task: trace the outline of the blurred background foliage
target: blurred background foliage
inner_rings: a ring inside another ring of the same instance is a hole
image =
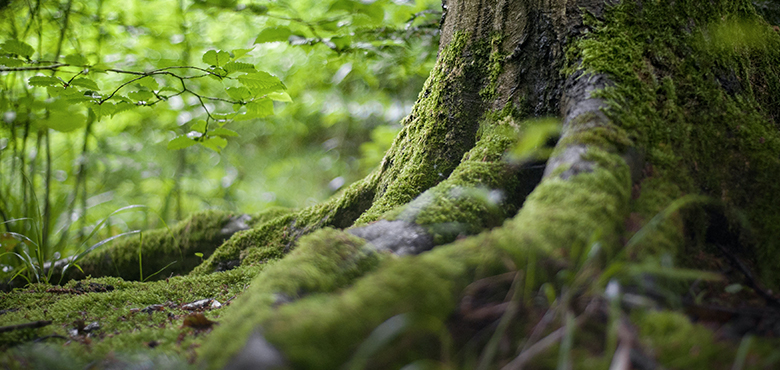
[[[167,143],[207,116],[204,107],[212,113],[231,112],[230,105],[208,100],[204,106],[195,95],[185,93],[149,107],[137,104],[112,116],[98,117],[87,106],[78,104],[52,107],[53,101],[46,88],[30,86],[30,76],[53,76],[53,70],[12,71],[19,66],[18,55],[0,52],[0,231],[0,261],[5,275],[21,269],[17,253],[28,253],[37,264],[77,253],[94,228],[118,209],[131,205],[145,205],[145,210],[112,215],[88,244],[132,230],[160,227],[182,219],[192,212],[211,208],[246,213],[256,212],[271,206],[301,207],[317,203],[375,168],[400,127],[399,122],[410,110],[436,58],[441,1],[367,0],[285,0],[262,2],[223,0],[144,0],[122,1],[88,0],[16,0],[0,2],[0,43],[16,40],[29,44],[35,50],[22,67],[42,66],[70,55],[85,57],[88,65],[141,72],[172,66],[209,67],[200,59],[207,50],[253,49],[241,60],[280,78],[293,102],[274,102],[275,114],[262,119],[228,122],[225,127],[238,133],[219,154],[199,145],[176,151],[167,150]],[[187,88],[203,96],[228,99],[221,80],[208,77],[188,80]],[[88,77],[98,83],[100,94],[108,94],[133,76],[90,71]],[[55,75],[67,81],[84,68],[60,68]],[[159,85],[177,87],[178,80],[156,77]],[[119,91],[126,94],[144,87],[133,83]]]

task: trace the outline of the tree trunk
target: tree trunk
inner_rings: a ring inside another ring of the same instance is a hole
[[[775,259],[780,231],[780,188],[773,178],[780,168],[780,143],[778,139],[780,38],[747,1],[624,2],[613,6],[601,1],[446,1],[439,59],[416,105],[378,171],[323,208],[334,212],[356,193],[372,199],[369,207],[357,207],[355,227],[346,231],[364,240],[336,231],[319,231],[299,240],[295,251],[259,275],[202,351],[206,364],[227,368],[287,364],[297,368],[334,368],[345,365],[393,368],[425,359],[470,366],[519,368],[531,359],[529,334],[539,289],[554,293],[545,306],[570,330],[581,320],[562,320],[575,315],[600,323],[590,332],[608,340],[583,352],[578,362],[594,355],[602,361],[632,361],[638,367],[643,360],[620,358],[620,353],[642,354],[636,335],[647,335],[642,344],[656,343],[652,351],[676,351],[660,344],[672,333],[651,337],[652,328],[679,316],[653,317],[648,313],[632,325],[602,299],[607,281],[649,294],[685,294],[689,280],[710,277],[672,266],[708,268],[727,256],[741,265],[749,264],[767,286],[778,288]],[[532,160],[510,164],[503,155],[515,142],[534,132],[532,117],[562,116],[564,129],[541,177]],[[708,338],[685,338],[684,348],[702,344],[710,350],[718,347]],[[342,227],[352,224],[353,218],[317,219],[323,225]],[[500,189],[500,205],[472,190]],[[394,258],[373,251],[415,254],[439,246],[415,257]],[[724,285],[716,283],[696,291],[708,297]],[[510,285],[488,281],[511,272]],[[693,331],[691,324],[671,328],[675,335]],[[262,247],[262,236],[242,250]],[[494,331],[492,339],[479,338],[480,330]],[[295,215],[286,224],[301,233]],[[712,361],[720,355],[709,352],[699,360]],[[733,295],[724,307],[732,308],[739,299]],[[763,291],[757,280],[748,281],[757,292]],[[526,343],[518,358],[512,347]],[[491,232],[461,238],[492,227]],[[625,334],[638,326],[640,334]]]
[[[407,364],[447,368],[593,367],[642,368],[731,368],[739,344],[718,337],[672,309],[684,308],[702,320],[721,325],[747,317],[734,312],[746,301],[778,305],[770,289],[780,288],[776,259],[780,237],[780,134],[780,31],[767,23],[748,0],[606,1],[588,0],[446,0],[438,61],[401,131],[378,169],[324,204],[297,211],[256,215],[250,229],[237,232],[189,274],[195,279],[235,267],[262,266],[249,287],[233,302],[199,351],[199,361],[211,368],[399,368]],[[124,249],[137,250],[137,241],[86,257],[83,266],[96,265]],[[559,117],[563,123],[559,137],[547,137],[539,118]],[[773,349],[763,341],[749,349],[751,364],[768,357]],[[205,232],[214,247],[226,234],[222,223],[202,222],[220,233]],[[530,144],[539,148],[508,160],[507,152]],[[736,282],[750,287],[724,296],[723,288]],[[729,325],[724,336],[740,338],[746,330]],[[769,20],[774,8],[756,5]],[[127,266],[137,266],[129,253]]]

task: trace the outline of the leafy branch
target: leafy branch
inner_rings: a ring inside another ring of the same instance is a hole
[[[9,40],[0,45],[0,70],[0,72],[52,71],[50,76],[37,75],[26,79],[29,86],[46,88],[50,98],[44,104],[49,116],[56,117],[46,121],[48,127],[60,131],[70,131],[77,128],[84,116],[70,114],[73,105],[82,103],[87,105],[97,121],[106,116],[112,116],[139,106],[151,106],[179,95],[189,94],[195,97],[207,116],[207,120],[197,122],[190,127],[191,131],[168,142],[168,148],[174,150],[198,144],[218,152],[227,145],[226,136],[238,136],[234,131],[223,128],[230,121],[262,118],[273,114],[273,101],[290,102],[292,98],[285,92],[286,87],[278,78],[266,72],[260,71],[252,64],[237,61],[252,49],[237,49],[230,53],[220,50],[209,50],[203,54],[202,61],[210,67],[186,66],[169,66],[147,71],[137,71],[92,65],[81,55],[68,55],[63,62],[36,61],[29,59],[35,51],[29,44],[15,40]],[[218,80],[236,80],[241,87],[226,87],[225,91],[229,98],[204,95],[189,87],[187,81],[211,76]],[[96,81],[88,77],[95,73],[112,73],[134,77],[119,84],[108,93],[102,95]],[[232,105],[234,111],[218,114],[207,106],[206,100]],[[156,76],[178,80],[178,88],[166,85],[161,86]],[[74,74],[67,80],[53,76],[58,70]],[[123,94],[130,86],[138,86],[138,90]],[[218,123],[216,128],[210,127],[210,122]],[[199,72],[194,75],[180,72]],[[68,70],[77,67],[78,71]]]

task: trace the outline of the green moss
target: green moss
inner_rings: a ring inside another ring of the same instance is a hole
[[[602,150],[592,146],[587,153],[585,159],[595,162],[597,168],[592,172],[579,174],[565,180],[555,176],[549,177],[541,183],[527,199],[522,209],[512,223],[521,222],[523,226],[535,231],[524,237],[525,242],[535,245],[541,245],[556,249],[555,256],[569,256],[570,249],[576,246],[586,246],[597,234],[606,248],[614,253],[618,246],[619,238],[623,231],[623,220],[628,216],[631,184],[631,177],[627,166],[620,156]]]
[[[626,240],[632,237],[643,227],[652,227],[653,229],[643,235],[642,239],[637,241],[637,245],[629,253],[628,257],[632,260],[642,260],[647,257],[657,257],[666,254],[677,256],[682,252],[681,247],[684,243],[684,232],[682,216],[677,212],[671,214],[656,225],[648,226],[650,220],[663,212],[675,199],[679,199],[682,195],[678,187],[668,180],[658,177],[648,177],[638,184],[639,197],[631,203],[631,215],[627,221]]]
[[[194,255],[200,253],[207,257],[227,238],[219,232],[233,215],[229,213],[211,210],[194,214],[170,228],[142,232],[136,235],[120,239],[93,251],[77,262],[83,272],[72,266],[68,269],[66,278],[82,278],[86,275],[99,276],[115,276],[130,280],[140,280],[142,274],[145,278],[160,271],[154,278],[159,279],[170,275],[187,273],[201,262],[201,257]]]
[[[251,216],[251,220],[247,222],[248,226],[252,227],[263,224],[277,218],[296,212],[296,210],[288,208],[280,207],[270,207]]]
[[[642,344],[649,349],[660,365],[668,368],[677,369],[707,368],[712,369],[729,369],[734,361],[734,352],[732,346],[727,346],[714,340],[712,331],[700,325],[695,325],[684,315],[676,312],[666,311],[657,312],[637,313],[632,321],[636,322],[639,326]]]
[[[488,72],[488,83],[480,92],[480,96],[486,101],[494,101],[497,97],[498,80],[504,70],[503,66],[506,55],[500,52],[501,46],[505,38],[503,35],[497,34],[490,37],[490,46],[491,50],[487,66]]]
[[[273,306],[283,304],[288,300],[293,300],[308,296],[318,296],[345,287],[366,272],[376,268],[382,259],[382,255],[365,246],[365,240],[340,231],[329,229],[323,229],[301,238],[299,247],[284,258],[270,267],[253,281],[249,289],[237,301],[235,307],[231,307],[229,317],[211,337],[210,342],[202,351],[204,361],[212,368],[219,368],[225,364],[229,354],[233,354],[241,349],[254,328],[274,313]]]
[[[229,268],[228,262],[247,264],[258,264],[279,258],[294,248],[298,238],[321,228],[330,226],[342,228],[350,226],[361,213],[368,208],[373,197],[377,179],[376,171],[362,180],[354,183],[328,201],[302,210],[289,212],[274,212],[266,215],[263,221],[258,222],[249,230],[239,232],[218,248],[211,257],[192,271],[193,274],[206,274],[219,269]]]
[[[504,152],[516,141],[517,135],[511,124],[506,121],[501,124],[486,122],[480,133],[478,142],[463,158],[459,165],[448,178],[424,193],[414,200],[383,215],[383,219],[413,222],[422,226],[434,236],[434,243],[438,245],[450,242],[459,236],[475,234],[487,228],[498,226],[517,211],[523,200],[517,169],[503,160]],[[524,184],[528,187],[535,184]]]
[[[486,63],[491,52],[490,45],[463,32],[457,32],[451,42],[441,51],[436,64],[424,86],[411,113],[403,122],[404,126],[389,150],[380,167],[381,172],[376,197],[370,209],[359,218],[356,224],[363,224],[380,219],[384,213],[409,202],[429,188],[446,179],[459,163],[464,153],[473,147],[480,119],[486,107],[474,102],[489,73]]]
[[[205,337],[182,325],[184,316],[190,312],[181,309],[180,305],[209,297],[227,305],[261,269],[243,267],[231,271],[203,276],[174,277],[156,282],[131,282],[112,277],[73,281],[61,287],[38,284],[0,295],[0,309],[7,310],[0,317],[0,326],[12,325],[40,320],[51,320],[52,324],[21,335],[16,332],[0,333],[0,363],[13,368],[12,364],[47,360],[39,355],[48,352],[54,360],[63,361],[74,360],[74,364],[62,363],[56,368],[81,367],[92,361],[104,362],[138,355],[147,360],[155,358],[168,359],[183,367],[194,354],[194,348],[200,345]],[[67,339],[50,338],[47,347],[18,346],[21,341],[55,334]],[[101,327],[89,335],[83,334],[72,337],[70,331],[78,326],[95,322]],[[204,312],[207,318],[220,322],[225,307]],[[151,310],[147,313],[139,310],[151,305],[160,305],[158,309]],[[61,345],[67,340],[69,345]]]
[[[676,185],[682,193],[705,194],[723,202],[731,214],[746,214],[752,229],[743,234],[752,236],[742,242],[754,246],[752,252],[763,280],[773,287],[780,285],[780,277],[771,265],[780,249],[780,212],[775,194],[780,194],[780,184],[774,175],[780,171],[780,136],[778,132],[778,113],[780,109],[780,35],[757,16],[750,2],[725,0],[706,2],[688,0],[668,2],[623,2],[607,10],[603,20],[590,19],[593,30],[589,37],[578,42],[575,53],[588,72],[608,74],[616,83],[599,94],[609,102],[608,115],[633,137],[640,147],[649,148],[647,158],[659,175]]]
[[[328,369],[337,368],[346,362],[359,343],[377,326],[391,317],[401,314],[408,314],[409,319],[419,318],[441,323],[445,321],[455,304],[453,295],[480,274],[491,274],[501,267],[500,260],[493,250],[483,250],[476,240],[467,246],[445,247],[415,258],[395,258],[384,261],[380,270],[359,280],[349,289],[337,295],[315,295],[279,308],[266,322],[263,328],[266,338],[283,350],[289,361],[298,367],[317,369]],[[382,355],[396,365],[430,354],[424,352],[439,349],[439,344],[423,343],[419,341],[420,336],[430,339],[428,331],[418,326],[416,330],[404,331],[404,343],[384,349],[395,355]],[[386,364],[372,363],[375,368],[382,368]]]

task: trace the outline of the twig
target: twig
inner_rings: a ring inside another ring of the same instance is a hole
[[[23,329],[44,327],[49,325],[53,322],[49,320],[38,320],[40,321],[31,322],[20,324],[0,327],[0,333]]]
[[[44,70],[52,70],[57,68],[71,66],[65,63],[58,63],[54,64],[45,66],[38,66],[16,67],[0,67],[0,73],[5,72],[31,71]]]

